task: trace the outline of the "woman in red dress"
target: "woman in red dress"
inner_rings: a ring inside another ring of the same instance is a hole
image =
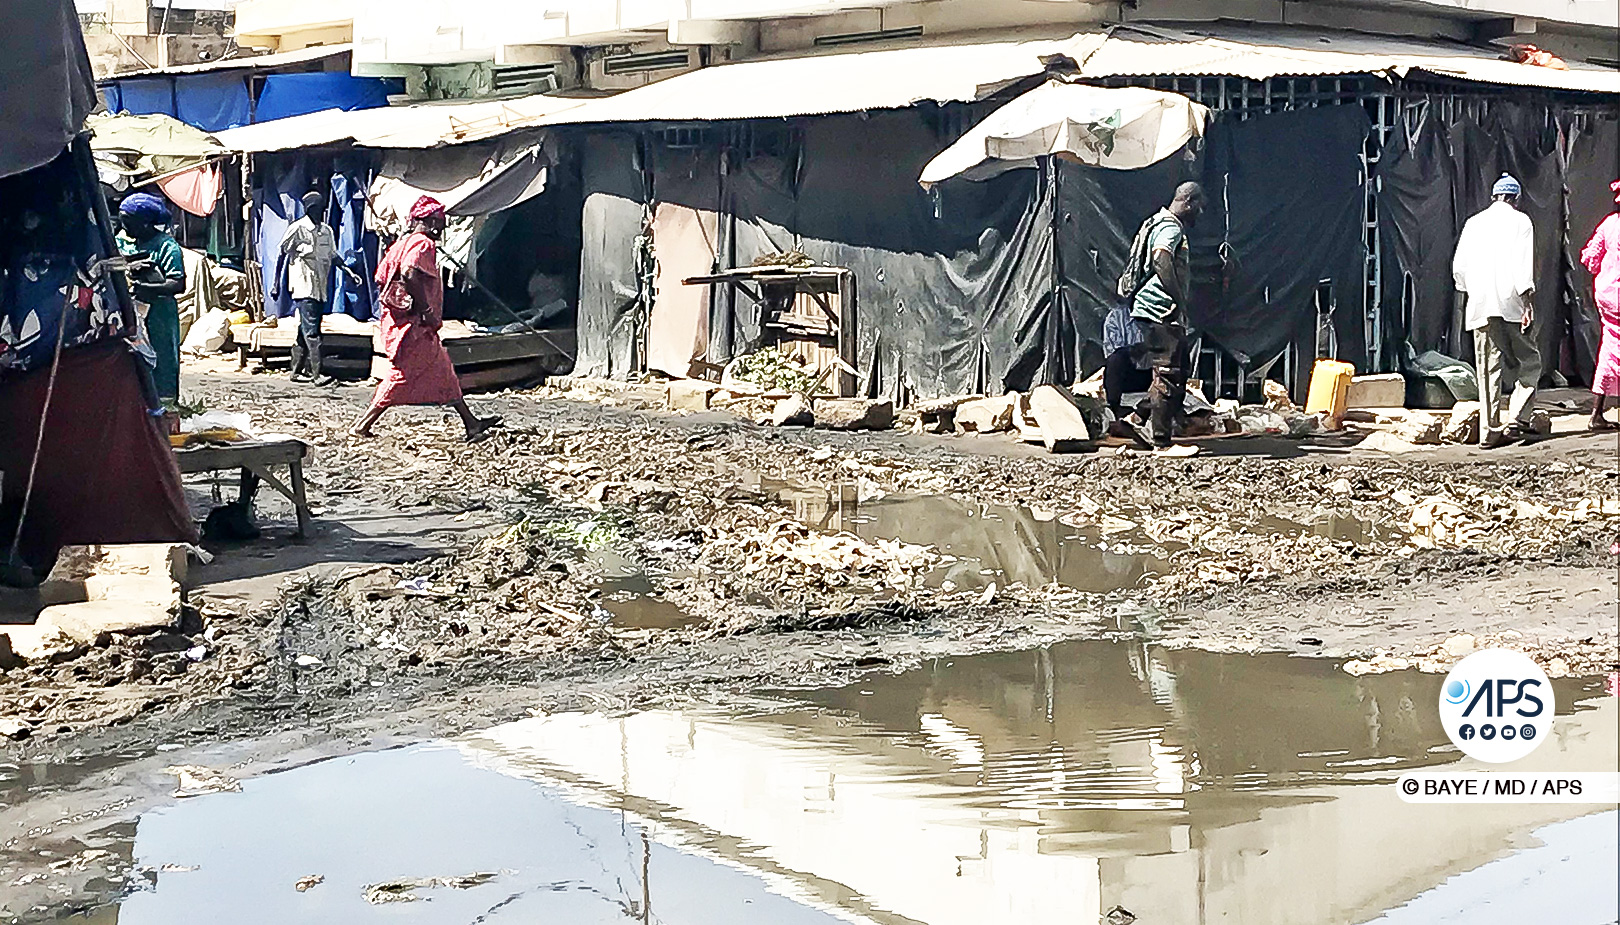
[[[422,196],[410,211],[411,231],[388,249],[377,270],[381,309],[380,329],[389,370],[377,387],[371,406],[349,431],[354,437],[373,437],[372,427],[387,408],[397,405],[452,405],[461,417],[468,442],[479,439],[501,420],[497,417],[479,418],[473,415],[462,394],[454,368],[438,335],[443,323],[443,285],[437,263],[437,241],[444,231],[447,216],[443,205],[432,197]]]

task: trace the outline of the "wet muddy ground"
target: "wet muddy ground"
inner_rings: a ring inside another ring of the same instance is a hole
[[[185,385],[212,407],[250,411],[258,427],[307,439],[316,536],[293,544],[287,506],[261,492],[262,540],[218,546],[214,563],[194,570],[200,662],[165,639],[127,639],[64,664],[0,676],[0,712],[26,719],[31,736],[9,747],[19,783],[4,793],[0,884],[47,873],[0,909],[25,919],[100,908],[135,887],[118,921],[184,920],[261,874],[248,869],[190,878],[179,852],[109,847],[167,813],[191,813],[161,845],[183,845],[214,824],[199,807],[249,800],[272,780],[316,780],[303,793],[355,785],[335,761],[287,772],[286,765],[406,743],[451,742],[354,757],[384,779],[390,774],[456,792],[472,740],[535,723],[581,723],[578,755],[551,755],[544,782],[525,791],[539,813],[584,813],[591,805],[629,814],[617,824],[647,837],[639,858],[687,870],[747,910],[768,900],[776,918],[865,915],[879,921],[953,921],[869,886],[777,859],[758,870],[717,848],[670,838],[655,795],[584,793],[596,738],[628,715],[675,727],[718,710],[721,725],[744,723],[740,702],[805,735],[802,747],[846,754],[850,723],[929,756],[986,747],[976,722],[1013,723],[1032,744],[1009,750],[1004,768],[1039,767],[1040,786],[1014,777],[964,802],[994,832],[1023,830],[1020,812],[1072,814],[1074,830],[1035,838],[1034,855],[1067,844],[1096,871],[1081,907],[1120,894],[1110,844],[1147,838],[1139,824],[1162,810],[1142,767],[1180,775],[1203,793],[1245,792],[1244,773],[1310,803],[1302,788],[1348,786],[1360,771],[1336,770],[1337,750],[1378,768],[1449,761],[1442,732],[1407,730],[1422,746],[1391,745],[1390,704],[1423,716],[1436,675],[1471,643],[1521,647],[1580,693],[1617,667],[1614,544],[1620,519],[1613,438],[1566,437],[1488,454],[1456,447],[1404,458],[1288,442],[1231,439],[1188,461],[1099,453],[1054,458],[1007,440],[769,429],[718,413],[670,416],[637,394],[521,393],[473,400],[508,423],[493,439],[468,447],[439,411],[390,412],[372,442],[342,435],[369,395],[358,387],[294,389],[282,381],[215,370]],[[983,692],[968,721],[940,726],[910,689],[960,658],[1045,662],[1050,697],[1062,675],[1095,668],[1119,683],[1072,686],[1066,698],[1100,712],[1081,738],[1114,728],[1121,756],[1175,699],[1176,677],[1259,698],[1258,721],[1274,724],[1297,701],[1312,701],[1331,744],[1281,742],[1241,771],[1218,764],[1212,741],[1263,739],[1252,730],[1176,734],[1139,756],[1061,759],[1076,744],[1016,698]],[[558,849],[543,832],[526,844],[493,844],[466,870],[420,861],[376,878],[500,873],[486,884],[426,888],[430,921],[472,921],[507,897],[528,916],[611,906],[633,921],[652,899],[630,902],[649,876],[616,871],[613,888],[534,860]],[[1344,905],[1370,918],[1528,841],[1536,819],[1493,832],[1439,876]],[[244,789],[166,808],[170,763],[235,767]],[[332,915],[356,901],[352,881],[374,873],[309,870],[337,884]],[[196,479],[188,487],[199,515],[223,495]],[[1007,879],[972,901],[1012,903]],[[1367,690],[1387,688],[1377,704],[1368,746]],[[1113,688],[1146,692],[1136,707],[1111,699]],[[927,725],[954,746],[911,742]],[[127,876],[141,867],[162,886],[152,892]],[[1184,837],[1159,832],[1143,858]],[[1243,921],[1346,921],[1264,914]],[[707,822],[722,844],[746,837]],[[975,775],[939,771],[947,789]],[[327,883],[291,896],[318,903]],[[1174,911],[1144,921],[1204,921]]]

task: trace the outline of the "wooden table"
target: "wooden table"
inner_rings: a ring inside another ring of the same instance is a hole
[[[682,280],[684,285],[727,285],[760,307],[761,346],[778,346],[803,359],[816,373],[831,374],[829,385],[834,396],[853,397],[857,390],[855,326],[855,284],[853,272],[844,267],[764,265],[735,268]]]
[[[190,474],[239,468],[242,474],[240,499],[250,500],[260,479],[292,501],[297,518],[297,536],[307,537],[311,523],[311,515],[307,501],[302,466],[308,448],[301,441],[289,439],[273,441],[253,441],[224,445],[207,445],[175,450],[181,474]],[[271,466],[287,465],[289,472],[288,482],[284,483],[272,473]]]

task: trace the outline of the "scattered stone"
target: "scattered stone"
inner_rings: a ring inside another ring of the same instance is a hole
[[[188,545],[152,543],[148,544],[75,545],[62,548],[49,574],[38,590],[41,601],[46,605],[101,600],[167,601],[172,595],[178,607],[179,588],[187,579]]]
[[[1007,431],[1012,428],[1020,394],[1015,392],[1002,396],[978,399],[962,403],[955,409],[955,421],[958,432],[966,433],[990,433]]]
[[[75,643],[86,646],[104,644],[112,634],[141,634],[164,630],[177,630],[179,625],[178,604],[172,608],[162,603],[116,600],[95,600],[78,603],[54,605],[43,609],[36,622],[35,627],[53,627]]]
[[[1478,441],[1481,406],[1477,401],[1457,402],[1452,408],[1440,434],[1441,440],[1450,443],[1472,444]]]
[[[776,426],[814,426],[815,417],[810,401],[803,396],[795,394],[777,401],[771,415],[771,423]]]
[[[1532,412],[1531,418],[1527,428],[1529,432],[1538,436],[1549,436],[1552,432],[1552,423],[1550,415],[1546,411],[1537,410]]]
[[[1291,437],[1297,438],[1322,433],[1329,429],[1324,423],[1324,413],[1305,413],[1297,411],[1280,413],[1287,424],[1287,434]]]
[[[295,658],[294,663],[296,666],[306,668],[320,667],[324,665],[324,661],[315,656],[307,654],[301,654]]]
[[[998,590],[997,583],[992,580],[983,590],[977,598],[977,603],[982,606],[987,606],[995,602]]]
[[[1352,483],[1347,478],[1339,478],[1329,485],[1329,491],[1337,495],[1348,496],[1353,493],[1354,487]]]
[[[668,406],[671,410],[696,412],[708,410],[714,395],[721,387],[717,384],[703,380],[684,379],[671,381],[668,385]]]
[[[893,426],[895,415],[893,402],[885,399],[878,400],[843,398],[824,398],[815,401],[813,409],[816,426],[837,430],[858,430],[862,429],[883,430]]]
[[[1028,399],[1031,413],[1039,427],[1041,440],[1051,453],[1071,452],[1089,444],[1092,438],[1083,412],[1075,395],[1062,386],[1048,384],[1036,387],[1030,394]]]
[[[1444,641],[1440,648],[1444,654],[1453,658],[1461,658],[1477,650],[1477,640],[1472,634],[1461,633],[1453,636]]]
[[[1377,408],[1399,408],[1405,405],[1405,377],[1399,373],[1354,376],[1347,391],[1346,407],[1358,409]]]
[[[27,663],[56,662],[71,658],[83,651],[84,647],[52,625],[43,626],[22,624],[0,627],[0,668],[15,668]]]
[[[1391,433],[1397,438],[1415,445],[1439,445],[1445,424],[1440,418],[1427,412],[1414,410],[1406,413],[1403,420],[1396,424]]]
[[[303,877],[296,881],[294,885],[295,890],[300,893],[305,892],[324,882],[324,875],[320,875],[316,874]]]
[[[1547,664],[1546,670],[1549,677],[1566,677],[1571,673],[1569,664],[1563,657],[1554,657]]]
[[[0,736],[10,740],[17,741],[27,738],[32,734],[32,726],[23,720],[10,717],[0,717]]]

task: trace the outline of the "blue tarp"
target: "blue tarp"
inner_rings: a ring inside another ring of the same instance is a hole
[[[338,109],[348,111],[386,106],[388,93],[396,91],[399,82],[391,79],[354,77],[344,71],[270,75],[265,78],[255,113],[255,122],[262,122],[330,109]]]
[[[136,114],[164,114],[208,132],[335,108],[348,111],[386,106],[388,94],[404,91],[400,80],[389,78],[358,78],[344,72],[326,72],[267,75],[256,104],[251,94],[253,75],[249,70],[233,70],[228,72],[132,77],[107,81],[101,88],[109,111]]]
[[[375,314],[374,291],[375,265],[379,244],[375,234],[365,227],[366,194],[371,174],[369,167],[362,163],[350,163],[345,159],[338,162],[330,179],[329,220],[336,232],[338,249],[343,263],[360,276],[363,284],[358,286],[343,273],[333,272],[329,312],[344,312],[360,320],[371,320]]]
[[[134,114],[150,114],[154,113],[175,116],[175,90],[172,80],[166,77],[134,78],[114,82],[119,92],[118,111]],[[109,98],[109,109],[113,102]]]
[[[253,120],[253,108],[246,77],[241,71],[216,74],[201,74],[182,77],[176,79],[176,119],[208,132],[218,131],[250,124]]]
[[[257,247],[262,276],[265,312],[268,316],[285,317],[292,313],[291,301],[285,286],[279,286],[275,277],[280,268],[279,247],[288,226],[303,214],[300,196],[310,188],[304,158],[277,159],[284,164],[284,170],[262,169],[264,184],[254,191],[254,214],[258,219]],[[271,292],[279,292],[279,298],[271,298]]]
[[[292,315],[292,304],[285,285],[277,285],[276,274],[284,269],[279,257],[279,246],[288,226],[304,214],[300,197],[311,188],[326,187],[329,197],[327,220],[336,233],[340,261],[360,276],[364,285],[357,286],[335,268],[329,286],[328,313],[344,312],[360,320],[373,320],[375,308],[374,276],[378,249],[377,237],[364,228],[365,193],[371,180],[371,168],[360,160],[340,159],[329,177],[312,176],[306,158],[294,155],[265,164],[262,172],[266,184],[254,192],[254,210],[258,223],[258,248],[267,316],[282,317]],[[280,298],[270,299],[271,291],[279,292]]]

